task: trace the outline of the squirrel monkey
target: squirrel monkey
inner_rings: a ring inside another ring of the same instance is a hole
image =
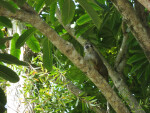
[[[93,46],[89,43],[87,42],[86,44],[85,42],[84,49],[85,54],[84,59],[88,61],[89,61],[89,63],[93,65],[96,70],[104,77],[107,82],[108,82],[108,72],[106,67],[103,63],[97,52],[95,51]]]

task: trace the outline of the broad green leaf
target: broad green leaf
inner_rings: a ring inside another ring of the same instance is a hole
[[[13,83],[18,82],[19,81],[19,77],[18,76],[14,71],[9,68],[5,66],[0,64],[0,77],[4,78],[4,79],[9,81]]]
[[[68,68],[66,75],[68,76],[70,80],[78,80],[79,85],[81,82],[81,84],[87,79],[82,71],[80,70],[75,66],[70,66],[72,67]]]
[[[35,10],[38,12],[42,9],[45,3],[45,0],[38,0],[37,3]]]
[[[49,71],[51,71],[53,62],[52,48],[53,47],[52,43],[47,39],[49,38],[45,38],[43,44],[43,64],[45,68]]]
[[[21,52],[20,49],[16,49],[16,41],[18,40],[19,36],[16,32],[13,36],[13,39],[11,41],[11,47],[10,51],[11,55],[12,55],[18,58],[19,60]]]
[[[8,28],[11,28],[12,26],[11,19],[10,21],[7,17],[1,16],[0,17],[0,25],[2,25]]]
[[[76,35],[78,38],[80,36],[93,26],[95,25],[89,24],[88,24],[84,26],[81,26],[79,30],[77,30]]]
[[[9,54],[2,53],[4,54],[0,53],[0,61],[10,64],[22,65],[27,66],[29,65],[25,62],[19,60],[15,57]]]
[[[82,25],[90,21],[91,19],[88,14],[86,14],[82,15],[77,21],[77,24],[80,25]]]
[[[71,0],[64,0],[64,1],[62,9],[62,16],[61,14],[62,18],[62,21],[64,25],[69,24],[72,20],[74,16],[75,10],[75,5],[73,1]]]
[[[19,38],[16,43],[16,48],[21,48],[19,47],[23,46],[26,41],[27,40],[35,33],[36,29],[35,28],[31,28],[27,30],[19,37]]]
[[[89,3],[92,7],[94,10],[99,11],[103,9],[96,4],[97,3],[90,2]]]
[[[141,60],[145,58],[145,55],[143,54],[136,54],[134,55],[128,59],[127,64],[131,64]]]
[[[17,9],[10,3],[6,1],[2,0],[0,0],[0,6],[2,6],[12,12],[15,13]]]
[[[55,21],[55,13],[57,5],[57,1],[55,0],[51,3],[50,8],[50,19],[53,24]]]
[[[91,18],[93,22],[98,29],[100,28],[102,22],[97,13],[91,6],[92,5],[88,4],[89,3],[85,0],[77,0],[82,7],[84,8]]]
[[[46,6],[52,5],[50,4],[54,1],[52,0],[46,0],[45,2]]]
[[[26,43],[31,50],[36,53],[40,52],[40,45],[38,40],[32,35],[26,42]]]
[[[59,5],[61,14],[62,14],[63,7],[64,1],[65,0],[58,0]]]
[[[107,11],[109,10],[109,7],[105,5],[104,6],[104,2],[103,4],[99,2],[96,0],[94,0],[97,5],[103,9]],[[91,0],[89,0],[89,1],[90,1]]]

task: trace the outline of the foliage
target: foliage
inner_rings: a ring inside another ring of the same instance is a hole
[[[72,102],[75,101],[75,97],[70,93],[63,82],[60,80],[60,76],[64,76],[65,75],[65,71],[60,71],[58,68],[54,67],[53,66],[53,70],[49,73],[46,72],[46,70],[43,70],[43,72],[39,70],[41,72],[39,73],[35,71],[37,70],[29,70],[30,72],[28,76],[24,76],[25,80],[26,78],[26,82],[24,85],[24,89],[25,93],[24,93],[26,100],[32,103],[34,103],[35,107],[34,108],[35,112],[57,112],[57,111],[61,112],[70,111],[72,106]],[[42,56],[38,56],[32,61],[36,62],[37,61],[43,63],[39,60],[42,58],[38,58]],[[42,66],[41,69],[43,68]],[[27,96],[30,95],[29,97]]]
[[[85,78],[85,73],[81,72],[78,68],[71,63],[69,59],[65,56],[46,39],[42,34],[29,24],[25,23],[27,29],[23,32],[21,36],[15,33],[13,37],[7,37],[7,31],[2,30],[5,28],[12,27],[11,20],[5,17],[0,17],[0,48],[3,52],[7,47],[4,45],[11,39],[11,55],[5,54],[0,54],[0,61],[2,62],[14,64],[27,64],[16,59],[20,57],[20,46],[26,45],[34,52],[39,54],[35,56],[30,56],[31,61],[28,63],[30,63],[37,67],[40,67],[40,73],[33,69],[29,69],[29,75],[23,77],[27,80],[24,88],[25,94],[27,101],[31,101],[31,103],[35,103],[34,110],[36,112],[70,112],[74,113],[88,112],[92,112],[86,104],[79,99],[74,97],[68,90],[65,86],[66,84],[61,81],[60,76],[64,76],[69,79],[79,88],[85,92],[91,97],[95,97],[99,103],[102,107],[106,108],[106,100],[104,97],[92,82],[86,77]],[[62,26],[65,25],[74,25],[75,32],[76,38],[80,36],[89,41],[99,50],[112,66],[116,65],[115,64],[115,60],[122,43],[123,38],[123,34],[121,29],[122,17],[119,13],[114,7],[111,2],[104,0],[37,0],[30,0],[26,1],[30,6],[34,7],[35,11],[39,13],[41,18],[63,38],[63,39],[72,43],[77,51],[83,56],[84,55],[83,48]],[[146,112],[150,111],[149,102],[150,104],[150,65],[138,43],[135,38],[130,31],[128,32],[129,38],[127,43],[128,47],[127,56],[127,61],[123,71],[124,77],[129,88],[132,93],[138,100]],[[17,82],[18,80],[17,75],[11,70],[5,66],[1,63],[0,67],[0,76],[12,82]],[[26,0],[17,0],[16,3],[11,0],[4,1],[0,0],[0,4],[2,3],[4,7],[13,12],[15,12],[21,5],[22,7]],[[57,7],[60,8],[61,17],[62,19],[63,25],[58,21],[56,14],[57,10]],[[110,79],[109,83],[112,85],[112,81]],[[4,73],[8,76],[4,76],[1,73]],[[27,96],[29,92],[30,97]],[[111,108],[112,113],[114,112]],[[116,91],[118,94],[120,93]]]

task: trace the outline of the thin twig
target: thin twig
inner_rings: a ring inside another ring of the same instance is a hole
[[[119,51],[117,56],[116,59],[115,63],[115,67],[118,72],[122,72],[123,69],[126,62],[125,63],[126,59],[126,54],[128,46],[127,47],[127,43],[128,37],[129,39],[128,32],[126,30],[126,24],[124,20],[122,23],[122,27],[123,39],[122,44]]]

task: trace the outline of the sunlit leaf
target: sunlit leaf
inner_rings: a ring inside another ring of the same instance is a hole
[[[89,3],[85,0],[77,0],[81,6],[85,9],[91,18],[96,27],[99,29],[102,22],[97,13],[90,5],[91,4],[87,4]]]
[[[62,20],[64,25],[69,24],[72,20],[74,16],[75,10],[75,5],[73,1],[71,0],[64,0],[63,6],[62,9],[62,13],[61,17],[62,15]]]
[[[52,44],[48,39],[49,38],[45,38],[43,44],[43,64],[46,69],[50,71],[52,68],[53,61],[52,48],[53,45]]]
[[[18,40],[19,36],[16,32],[13,36],[13,39],[11,41],[11,47],[10,51],[11,55],[12,55],[18,58],[19,60],[21,52],[20,49],[16,49],[16,41]]]
[[[57,1],[55,0],[51,3],[50,8],[50,19],[53,24],[55,21],[55,13],[57,5]]]
[[[82,25],[90,21],[91,19],[88,14],[86,14],[82,15],[77,21],[77,24],[80,25]]]
[[[40,52],[40,45],[38,40],[32,35],[26,42],[28,46],[32,51],[36,53]]]
[[[38,12],[41,10],[45,3],[45,0],[38,0],[36,6],[35,10]],[[46,0],[46,1],[47,1],[48,0]]]
[[[23,46],[27,39],[28,40],[30,37],[31,39],[31,36],[35,33],[36,29],[35,28],[31,28],[27,30],[19,37],[19,38],[16,43],[16,48],[21,48],[19,47]]]

